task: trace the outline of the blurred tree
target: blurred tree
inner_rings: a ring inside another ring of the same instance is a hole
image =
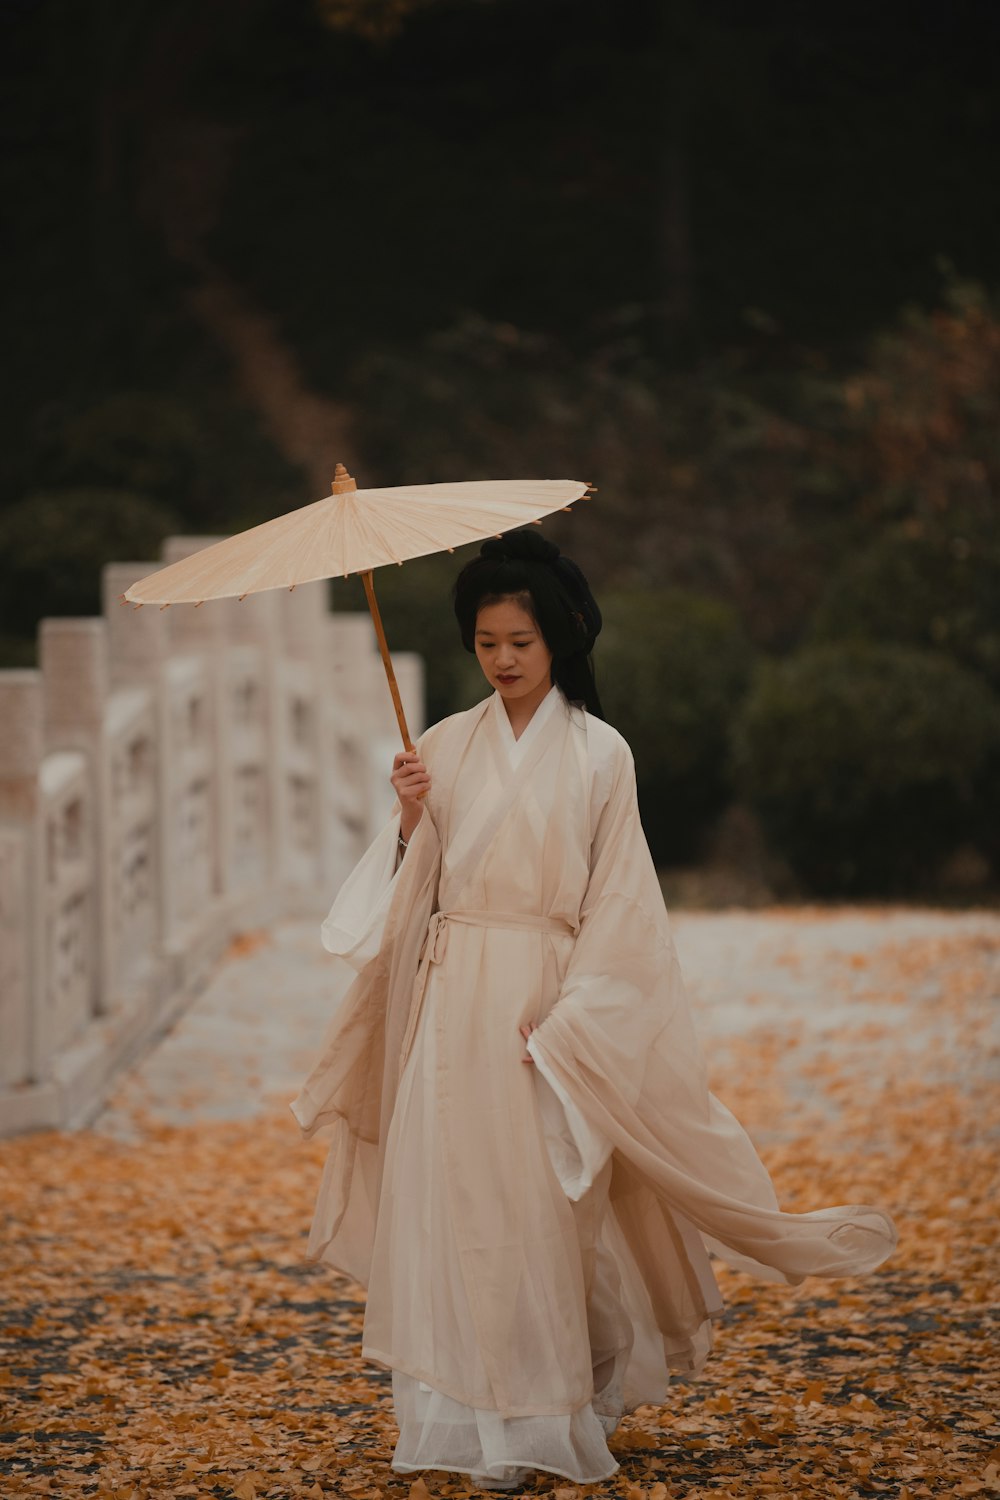
[[[860,510],[861,522],[908,521],[916,533],[945,519],[957,526],[996,527],[1000,514],[1000,320],[995,300],[983,286],[960,278],[945,263],[941,304],[931,311],[909,308],[890,330],[874,338],[867,365],[844,383],[850,414],[849,429],[859,461],[864,497]]]
[[[333,29],[362,37],[371,42],[385,42],[397,35],[408,18],[417,11],[442,0],[315,0],[317,13],[322,22]]]
[[[149,312],[142,302],[150,249],[145,242],[158,225],[144,196],[159,130],[182,108],[193,81],[208,59],[229,43],[233,27],[251,23],[262,0],[215,0],[207,6],[196,0],[160,0],[156,5],[128,0],[100,0],[80,8],[61,0],[49,1],[62,23],[62,66],[69,93],[78,103],[82,127],[88,140],[89,274],[94,295],[93,326],[96,335],[106,340],[119,364],[134,352],[134,323]]]
[[[135,375],[136,329],[149,315],[151,245],[143,221],[141,198],[148,169],[151,142],[161,122],[173,112],[204,58],[254,6],[221,0],[208,7],[193,0],[163,0],[156,5],[119,0],[98,0],[83,6],[67,0],[46,0],[39,5],[12,7],[8,43],[19,67],[17,102],[21,115],[23,166],[44,166],[45,180],[32,195],[29,222],[15,226],[22,249],[51,261],[61,249],[61,263],[87,297],[75,312],[86,328],[90,356]],[[59,188],[55,201],[40,209],[45,189]]]
[[[739,785],[760,815],[770,839],[810,888],[820,893],[888,893],[915,889],[930,881],[940,861],[964,840],[979,835],[983,806],[977,799],[990,759],[1000,751],[1000,704],[982,679],[939,654],[892,646],[849,644],[809,648],[779,663],[764,663],[734,725],[734,749]]]
[[[889,642],[940,649],[982,674],[996,689],[1000,689],[1000,532],[975,521],[964,525],[961,516],[947,515],[916,532],[909,525],[888,528],[863,550],[849,554],[830,580],[811,622],[810,636],[817,641],[850,640]]]
[[[545,523],[550,533],[576,556],[599,588],[672,585],[718,596],[737,607],[757,644],[780,647],[794,641],[849,525],[849,475],[837,463],[845,409],[838,384],[815,375],[760,376],[723,362],[685,375],[662,375],[624,335],[597,358],[582,363],[552,339],[470,316],[411,350],[374,352],[357,365],[351,392],[358,414],[358,435],[379,483],[536,473],[595,480],[599,497]]]
[[[114,392],[96,402],[67,407],[52,415],[37,444],[32,468],[46,487],[79,487],[120,488],[164,501],[192,531],[236,531],[302,501],[304,478],[274,450],[246,409],[208,393],[191,406],[168,394],[137,391]]]
[[[989,861],[995,876],[1000,877],[1000,747],[993,750],[982,769],[976,787],[977,816],[972,836],[976,846]]]
[[[729,797],[728,730],[746,687],[751,659],[750,647],[734,610],[720,602],[680,591],[646,589],[611,594],[602,601],[605,624],[595,650],[598,689],[607,718],[624,736],[633,750],[643,822],[655,859],[670,865],[696,858],[703,833]]]
[[[148,497],[124,491],[94,488],[44,492],[30,495],[0,513],[0,631],[13,637],[33,635],[36,621],[43,616],[90,615],[101,613],[101,568],[110,559],[145,561],[156,559],[161,541],[178,528],[176,514]]]
[[[204,434],[192,413],[172,399],[139,392],[117,393],[96,404],[66,415],[64,422],[48,435],[47,449],[41,460],[45,479],[53,484],[127,489],[170,502],[192,496],[206,463]]]
[[[661,357],[671,365],[688,365],[698,351],[698,329],[693,202],[691,135],[696,129],[699,84],[704,89],[718,27],[711,12],[686,0],[676,0],[671,4],[662,4],[655,22],[653,54],[656,72],[650,92],[652,129],[658,142],[655,203],[655,228],[659,285],[654,290]]]
[[[68,481],[64,437],[107,399],[118,408],[119,438],[126,447],[122,402],[134,402],[131,422],[138,445],[161,443],[169,406],[202,440],[197,482],[168,497],[215,527],[223,514],[273,506],[292,474],[260,432],[234,388],[233,371],[200,329],[188,306],[189,280],[168,255],[159,218],[157,156],[213,51],[232,45],[234,22],[250,25],[268,0],[225,1],[205,8],[187,0],[166,0],[158,7],[107,0],[81,6],[63,0],[6,6],[0,14],[0,55],[5,87],[0,92],[0,193],[13,209],[3,247],[7,307],[1,408],[9,436],[0,446],[0,508],[32,489]],[[123,474],[115,483],[142,490],[144,482]],[[152,426],[147,437],[137,434],[142,411]],[[101,481],[91,465],[78,479]]]
[[[764,323],[785,355],[805,341],[846,355],[904,299],[929,300],[936,290],[935,256],[944,250],[971,272],[991,278],[1000,252],[1000,225],[984,213],[980,187],[998,145],[1000,110],[987,61],[1000,17],[979,7],[942,8],[916,0],[902,29],[893,17],[780,2],[765,9],[678,0],[580,6],[573,0],[380,0],[273,2],[239,38],[238,71],[217,69],[213,82],[247,125],[217,247],[235,274],[258,290],[307,361],[315,383],[336,395],[355,357],[374,341],[402,347],[468,312],[542,331],[587,356],[621,308],[638,309],[659,363],[751,345]]]

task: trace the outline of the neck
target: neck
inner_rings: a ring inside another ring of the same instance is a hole
[[[530,721],[539,705],[546,697],[552,686],[551,680],[542,683],[528,695],[512,700],[502,700],[512,729],[516,737],[520,734]]]

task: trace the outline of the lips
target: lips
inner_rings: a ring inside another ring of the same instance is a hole
[[[498,675],[497,681],[505,685],[508,685],[519,680],[517,676]]]

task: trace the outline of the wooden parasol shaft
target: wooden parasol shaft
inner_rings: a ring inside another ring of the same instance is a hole
[[[360,574],[364,586],[368,604],[373,621],[395,711],[405,750],[411,752],[415,749],[409,734],[404,711],[374,589],[372,570],[366,570]]]

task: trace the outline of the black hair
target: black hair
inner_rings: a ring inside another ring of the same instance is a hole
[[[552,678],[569,702],[583,706],[592,716],[605,718],[597,693],[591,651],[602,626],[602,615],[580,568],[553,543],[532,530],[521,529],[483,543],[479,554],[460,571],[453,588],[453,603],[465,650],[475,652],[476,617],[483,606],[511,597],[522,600],[533,617],[552,656]]]

